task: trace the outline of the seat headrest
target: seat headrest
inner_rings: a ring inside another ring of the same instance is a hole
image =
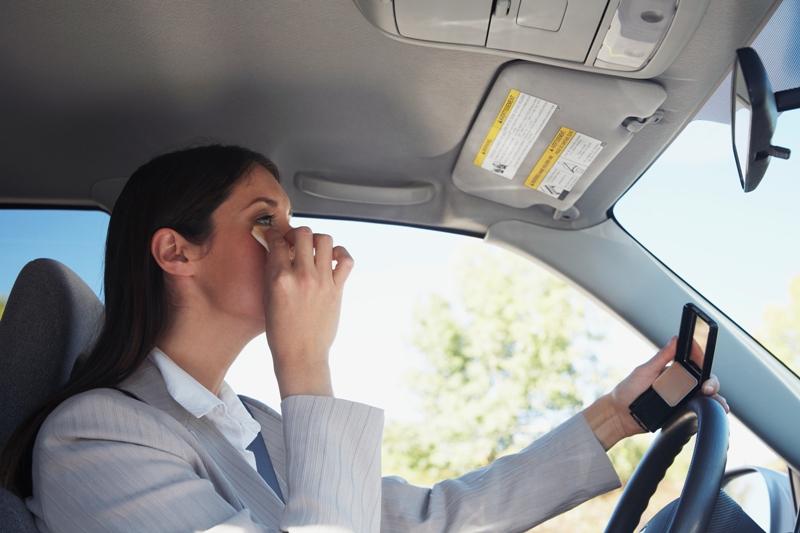
[[[4,445],[13,430],[52,394],[66,382],[79,355],[93,343],[102,324],[104,307],[92,290],[68,267],[52,259],[38,259],[28,263],[21,271],[9,295],[0,325],[0,435],[0,446]]]

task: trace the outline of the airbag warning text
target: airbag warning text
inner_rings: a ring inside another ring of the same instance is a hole
[[[543,129],[557,108],[556,104],[522,93],[515,89],[511,89],[474,160],[474,164],[499,176],[512,180],[514,176]]]
[[[561,127],[554,138],[525,181],[525,185],[530,188],[535,189],[559,200],[564,200],[568,194],[603,148],[603,142],[565,127]]]

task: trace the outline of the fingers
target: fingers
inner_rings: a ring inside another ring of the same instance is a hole
[[[354,266],[354,260],[343,246],[337,246],[333,248],[332,253],[333,260],[337,261],[337,264],[333,272],[334,283],[341,287],[347,279]]]
[[[288,231],[285,236],[285,240],[294,246],[294,268],[301,270],[309,270],[314,268],[313,234],[310,228],[306,226],[302,226]]]
[[[262,234],[267,245],[266,247],[269,251],[267,264],[267,268],[273,270],[279,270],[291,268],[291,261],[289,245],[281,233],[271,228],[267,228]]]
[[[275,250],[276,254],[274,260],[278,267],[289,268],[293,265],[295,269],[307,269],[316,268],[321,274],[326,272],[330,275],[333,261],[337,262],[336,268],[332,272],[334,282],[339,286],[345,282],[354,265],[353,259],[344,247],[338,246],[333,248],[333,240],[330,235],[312,233],[311,229],[306,226],[290,229],[284,236],[270,228],[264,233],[265,243],[268,250]],[[294,247],[293,255],[290,246]]]
[[[720,388],[720,384],[718,378],[713,373],[708,380],[703,384],[702,389],[703,394],[708,395],[713,395],[718,393]]]
[[[332,256],[333,240],[331,236],[326,234],[315,234],[313,236],[313,244],[315,252],[315,262],[318,270],[323,273],[327,272],[330,275],[332,267]]]
[[[702,388],[702,393],[705,395],[710,397],[721,404],[725,410],[726,413],[730,413],[730,408],[726,399],[718,393],[720,388],[720,382],[716,375],[712,374],[709,379],[704,382]]]
[[[648,361],[643,365],[649,368],[655,368],[659,370],[663,369],[667,364],[675,358],[677,342],[677,337],[673,336],[667,344],[663,347]]]
[[[730,407],[726,399],[722,396],[718,394],[714,394],[711,399],[713,399],[720,403],[724,409],[726,413],[730,413],[731,411]]]
[[[330,277],[332,270],[332,256],[333,240],[330,235],[324,234],[312,233],[311,229],[305,225],[291,230],[286,234],[285,238],[290,244],[294,245],[294,251],[295,255],[294,262],[295,267],[302,269],[315,267],[321,273],[327,273]]]

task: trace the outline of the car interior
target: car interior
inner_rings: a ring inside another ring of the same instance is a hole
[[[701,111],[706,120],[731,123],[731,84],[751,82],[750,58],[736,54],[759,38],[779,57],[800,57],[800,2],[794,0],[696,1],[658,0],[371,0],[100,2],[81,0],[65,3],[6,1],[0,21],[1,114],[0,208],[112,209],[117,196],[135,167],[162,152],[212,142],[245,145],[274,159],[297,216],[391,224],[469,235],[511,250],[573,282],[650,342],[660,346],[677,333],[680,308],[693,302],[718,324],[714,369],[735,415],[790,466],[782,473],[758,467],[725,471],[728,428],[719,408],[698,399],[668,425],[648,452],[604,529],[631,532],[671,460],[692,434],[698,435],[683,495],[646,525],[646,531],[734,531],[762,531],[723,487],[756,477],[766,483],[772,533],[798,532],[800,379],[740,326],[637,241],[615,218],[614,206]],[[66,382],[79,354],[90,344],[102,317],[102,303],[73,271],[56,261],[44,258],[31,262],[20,272],[0,321],[0,446],[40,401]],[[790,155],[769,144],[779,112],[791,111],[796,93],[769,91],[771,109],[752,99],[753,135],[763,143],[749,169],[741,152],[736,155],[743,189],[748,174]],[[0,493],[0,531],[36,531],[22,500],[4,489]],[[800,86],[795,59],[783,64],[765,61],[764,77],[780,88]],[[767,125],[756,130],[756,115]]]

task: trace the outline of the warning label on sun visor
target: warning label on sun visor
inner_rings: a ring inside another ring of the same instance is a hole
[[[568,194],[603,148],[603,142],[565,127],[561,127],[554,138],[525,181],[525,185],[560,200],[565,199]]]
[[[557,107],[557,105],[521,92],[512,88],[474,160],[474,164],[495,174],[511,180]]]

